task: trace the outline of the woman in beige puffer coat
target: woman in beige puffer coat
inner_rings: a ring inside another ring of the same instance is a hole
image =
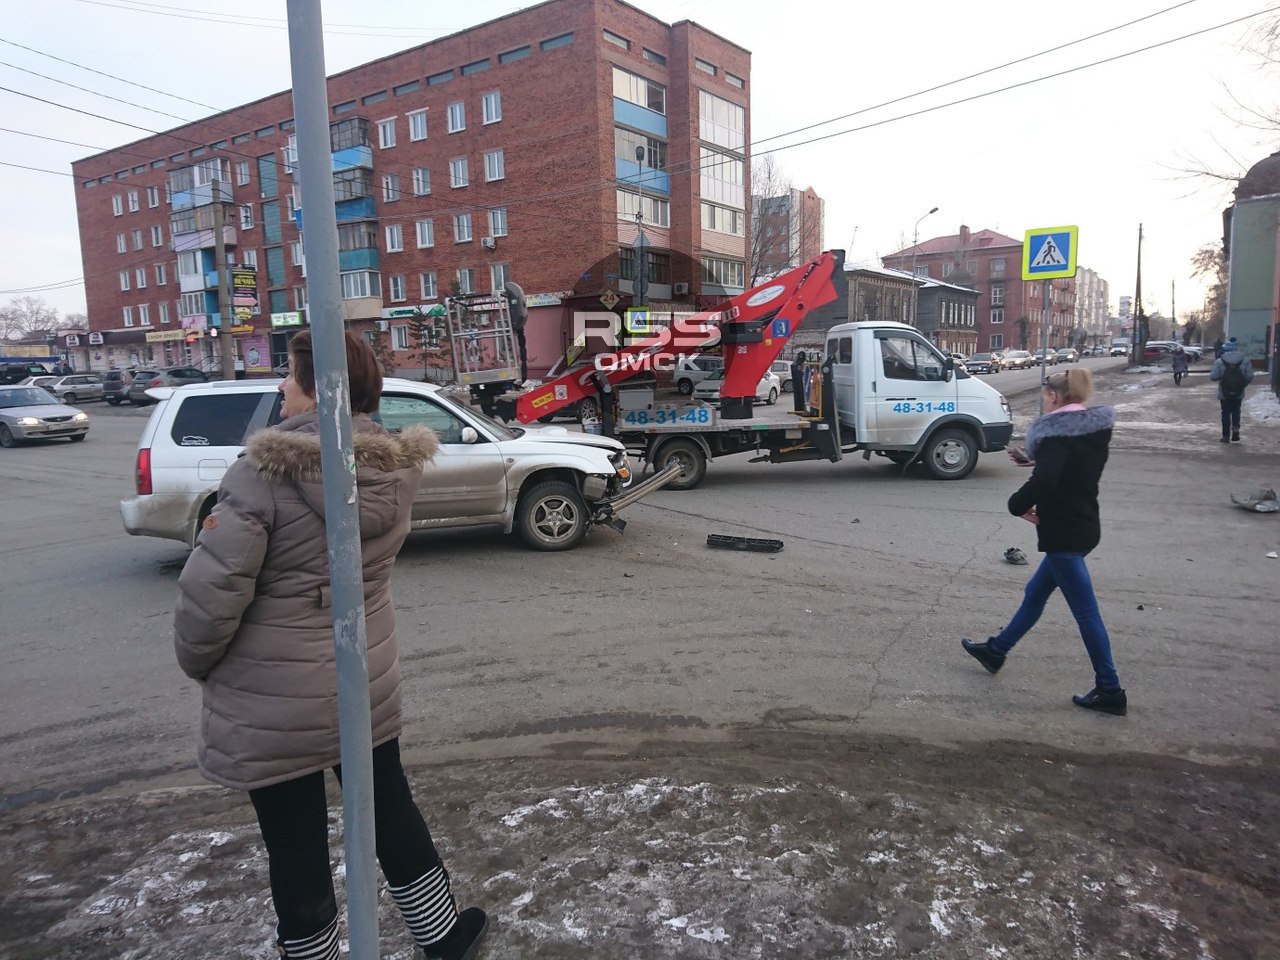
[[[180,668],[202,685],[203,705],[198,756],[201,771],[214,782],[250,793],[269,854],[272,894],[278,917],[278,945],[285,957],[338,960],[337,912],[329,860],[324,770],[333,767],[340,778],[337,687],[318,423],[310,330],[290,342],[290,375],[282,385],[284,421],[249,438],[244,455],[225,474],[216,504],[179,579],[180,594],[175,613],[175,647]],[[488,923],[482,910],[457,911],[444,868],[400,765],[401,683],[390,575],[407,532],[425,461],[436,453],[437,437],[426,427],[408,427],[393,436],[368,416],[378,408],[383,381],[370,347],[350,332],[346,337],[362,553],[373,751],[376,844],[379,862],[423,958],[471,958]]]

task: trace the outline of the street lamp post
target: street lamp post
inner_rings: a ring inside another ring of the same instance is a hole
[[[918,254],[918,229],[921,222],[929,216],[937,212],[939,208],[935,206],[916,221],[913,230],[913,251],[911,273],[912,289],[911,308],[909,321],[912,326],[917,326],[916,314],[918,301],[918,282],[916,278],[916,269]]]

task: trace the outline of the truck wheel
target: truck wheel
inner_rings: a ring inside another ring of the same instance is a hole
[[[958,429],[943,429],[934,434],[929,440],[922,454],[923,461],[934,478],[942,480],[955,480],[962,479],[970,473],[976,464],[977,454],[976,444],[966,431]]]
[[[654,466],[656,472],[661,472],[676,463],[681,467],[681,473],[665,487],[669,490],[688,490],[697,487],[705,477],[707,466],[706,455],[702,448],[694,441],[677,437],[662,444],[655,457]]]
[[[586,506],[578,490],[572,485],[563,481],[544,481],[533,486],[521,496],[516,509],[516,523],[521,536],[529,547],[542,551],[557,551],[570,549],[580,543],[588,532],[589,520]]]
[[[682,379],[677,382],[677,388],[680,395],[688,396],[692,394],[694,386],[691,380],[686,379]]]

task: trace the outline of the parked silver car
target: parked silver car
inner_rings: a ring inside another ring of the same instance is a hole
[[[127,392],[127,398],[131,404],[139,406],[157,402],[146,394],[149,389],[160,387],[175,387],[189,384],[206,382],[207,376],[197,368],[188,366],[172,366],[174,367],[140,369],[135,371]]]
[[[45,389],[33,386],[0,387],[0,447],[12,448],[22,441],[65,437],[73,441],[84,441],[90,427],[88,415],[77,409],[57,402]]]
[[[44,387],[65,403],[69,404],[89,400],[99,400],[104,398],[104,382],[97,374],[73,374],[56,378],[52,384],[42,384]]]
[[[721,391],[724,381],[724,372],[720,371],[704,379],[694,388],[693,399],[719,405],[721,399]],[[755,399],[771,405],[776,402],[781,393],[782,381],[773,371],[769,369],[757,384]]]

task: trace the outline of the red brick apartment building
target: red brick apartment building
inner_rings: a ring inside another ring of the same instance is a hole
[[[1022,281],[1022,242],[992,230],[972,231],[962,224],[959,234],[930,239],[882,258],[884,266],[909,272],[914,269],[917,276],[943,280],[950,284],[971,287],[979,291],[977,307],[977,350],[1025,349],[1034,350],[1041,348],[1042,310],[1041,281]],[[1050,281],[1049,348],[1068,346],[1074,324],[1075,300],[1075,280]]]
[[[650,305],[685,309],[744,289],[748,235],[750,53],[688,20],[669,25],[620,0],[550,0],[541,4],[329,77],[331,144],[345,317],[353,328],[385,337],[402,372],[423,368],[403,317],[459,291],[486,292],[514,279],[528,293],[530,365],[535,373],[548,368],[568,346],[572,310],[602,310],[601,297],[628,305],[636,272],[637,210],[650,245],[645,264]],[[298,220],[291,93],[286,91],[73,164],[94,369],[144,362],[216,364],[223,344],[233,344],[239,370],[262,374],[284,359],[288,337],[305,318],[306,282]],[[219,312],[215,263],[217,205],[222,207],[228,264],[256,271],[256,282],[240,270],[236,314],[224,319]]]
[[[775,196],[754,198],[752,229],[753,263],[756,281],[816,258],[824,249],[824,200],[810,187],[802,191],[794,188]]]

